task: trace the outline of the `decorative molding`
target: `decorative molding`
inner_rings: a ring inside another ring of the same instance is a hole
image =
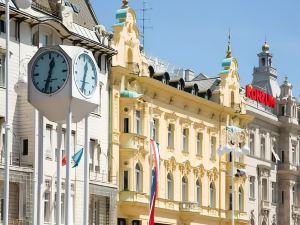
[[[187,160],[184,162],[179,164],[179,168],[182,173],[182,174],[187,175],[190,173],[192,168],[189,160]]]
[[[206,171],[205,170],[203,164],[200,164],[199,166],[193,169],[194,174],[198,177],[203,178],[205,174]]]
[[[198,130],[202,130],[206,127],[205,126],[203,122],[199,123],[195,122],[193,124],[194,129]]]
[[[170,159],[166,160],[164,160],[164,164],[166,168],[167,171],[172,172],[176,169],[176,160],[174,156],[173,155]]]
[[[178,118],[178,116],[175,112],[169,113],[166,112],[165,115],[165,119],[169,121],[170,122],[175,123]]]
[[[218,171],[216,167],[215,167],[212,169],[207,171],[207,175],[210,181],[216,181],[218,178]]]
[[[180,123],[183,125],[187,126],[191,126],[193,122],[189,117],[185,118],[180,118]]]

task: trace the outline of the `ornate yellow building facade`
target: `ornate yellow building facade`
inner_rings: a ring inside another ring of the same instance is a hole
[[[231,179],[230,171],[231,165],[229,156],[218,157],[217,149],[227,143],[223,132],[226,125],[235,125],[245,129],[251,118],[245,115],[245,104],[239,93],[240,88],[237,62],[232,56],[228,46],[227,56],[222,63],[223,69],[217,78],[211,79],[199,76],[192,79],[174,78],[166,71],[156,71],[149,61],[141,52],[135,13],[124,0],[123,6],[117,13],[116,17],[118,21],[114,26],[113,44],[118,53],[113,59],[110,81],[111,105],[112,114],[111,143],[112,152],[110,174],[117,177],[119,189],[118,200],[118,225],[148,225],[150,182],[150,137],[154,138],[159,145],[161,157],[158,184],[158,193],[155,212],[155,221],[156,225],[167,224],[184,224],[188,225],[205,224],[231,224],[231,219],[230,201]],[[236,178],[235,185],[236,224],[246,224],[249,218],[246,212],[247,190],[245,186],[245,177],[241,176]],[[242,156],[236,163],[237,167],[241,169],[245,167]],[[206,83],[212,84],[204,93],[201,87]]]

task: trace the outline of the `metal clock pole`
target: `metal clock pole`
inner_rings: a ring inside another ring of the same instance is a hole
[[[71,203],[71,159],[71,131],[72,117],[71,106],[69,106],[69,109],[67,115],[67,128],[66,137],[67,141],[66,146],[66,188],[66,197],[65,195],[66,203],[66,208],[65,206],[66,212],[65,225],[71,225],[71,211],[73,208],[70,203]]]
[[[84,219],[83,224],[88,224],[89,212],[89,141],[88,122],[88,116],[86,116],[85,119],[85,149],[84,168]]]
[[[4,225],[8,225],[8,221],[9,199],[9,173],[10,153],[11,145],[10,136],[9,111],[9,97],[8,99],[9,91],[9,77],[10,55],[10,10],[9,8],[10,4],[10,0],[6,0],[6,7],[5,11],[6,15],[6,75],[5,73],[6,79],[5,78],[6,86],[6,113],[5,118],[6,116],[5,123],[5,174],[4,183],[5,181],[4,188],[4,215],[3,217]]]
[[[57,140],[57,183],[56,202],[56,216],[55,221],[56,219],[56,225],[60,225],[61,223],[61,176],[62,158],[61,148],[62,138],[62,125],[60,122],[57,127],[57,135],[58,139]]]
[[[43,116],[41,112],[38,112],[38,159],[38,193],[37,212],[37,220],[38,224],[44,224],[44,210],[43,212],[44,206],[43,202],[44,194],[44,158],[43,139],[43,125],[44,120]]]

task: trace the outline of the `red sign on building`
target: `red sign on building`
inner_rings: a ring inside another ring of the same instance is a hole
[[[276,104],[276,99],[272,96],[251,86],[252,85],[247,85],[246,88],[246,97],[253,100],[265,105],[272,108],[275,108]]]

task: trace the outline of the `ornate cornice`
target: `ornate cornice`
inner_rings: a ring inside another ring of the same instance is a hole
[[[175,112],[171,113],[167,113],[166,111],[165,115],[165,119],[169,121],[170,122],[171,122],[175,123],[178,118],[178,116]]]
[[[186,117],[188,118],[180,118],[180,123],[183,125],[187,126],[191,126],[193,122],[190,118]]]
[[[201,123],[195,122],[193,125],[194,129],[198,129],[198,130],[206,128],[205,127],[205,126],[203,122]]]

